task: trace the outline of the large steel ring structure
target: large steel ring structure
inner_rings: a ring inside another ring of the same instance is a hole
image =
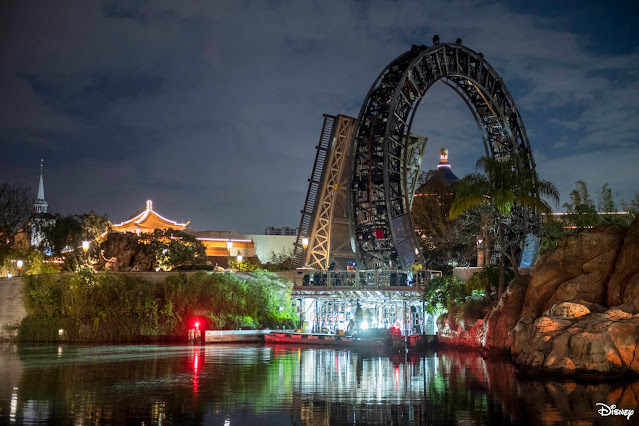
[[[422,149],[417,149],[410,136],[416,110],[430,87],[438,81],[450,86],[466,103],[475,118],[485,145],[486,155],[498,158],[521,152],[525,159],[524,168],[534,168],[534,162],[522,119],[503,81],[482,55],[462,45],[460,39],[456,44],[438,43],[437,35],[431,47],[415,46],[395,59],[383,70],[374,83],[364,101],[360,112],[352,146],[349,201],[348,205],[352,237],[358,261],[368,268],[409,267],[415,259],[421,257],[410,214],[415,176],[414,170],[419,168]]]
[[[443,43],[435,35],[432,46],[415,46],[389,63],[375,80],[364,101],[357,120],[343,116],[326,116],[299,229],[294,266],[306,265],[326,270],[330,260],[342,261],[350,256],[357,260],[358,269],[408,269],[415,259],[423,260],[409,213],[427,139],[410,133],[416,112],[428,89],[437,81],[448,85],[464,100],[477,122],[487,156],[506,158],[514,153],[522,153],[522,168],[533,169],[535,165],[522,119],[504,82],[482,55],[462,45],[459,38],[455,44]],[[309,250],[302,251],[302,239],[305,235],[311,239]]]

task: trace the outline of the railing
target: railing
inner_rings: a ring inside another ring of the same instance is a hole
[[[294,286],[299,287],[321,287],[326,288],[341,287],[349,287],[353,289],[376,289],[384,287],[413,287],[422,289],[426,287],[430,282],[434,278],[442,275],[441,271],[429,270],[414,271],[390,270],[355,270],[321,271],[305,268],[298,268],[293,279]]]

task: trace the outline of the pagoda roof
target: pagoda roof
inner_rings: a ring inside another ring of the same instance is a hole
[[[137,213],[132,217],[121,223],[113,225],[113,230],[119,232],[125,232],[148,233],[152,232],[156,229],[166,229],[171,228],[177,230],[184,230],[190,222],[182,223],[163,217],[153,210],[151,200],[147,200],[145,210]]]

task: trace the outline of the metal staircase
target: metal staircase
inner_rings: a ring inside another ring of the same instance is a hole
[[[330,115],[324,114],[324,120],[317,151],[314,164],[309,182],[309,186],[302,214],[294,249],[294,254],[291,268],[294,269],[305,265],[304,250],[302,243],[303,238],[310,236],[312,226],[317,205],[317,200],[325,171],[326,159],[328,158],[331,147],[331,136],[333,131],[333,127],[336,117]]]

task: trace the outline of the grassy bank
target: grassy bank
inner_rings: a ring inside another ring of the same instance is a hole
[[[153,340],[159,338],[183,338],[189,328],[193,327],[194,318],[198,318],[203,329],[273,328],[280,326],[291,327],[298,321],[290,302],[290,288],[283,288],[274,275],[260,271],[247,275],[242,275],[199,272],[192,275],[181,274],[167,276],[163,281],[155,283],[146,282],[134,275],[116,274],[95,274],[88,272],[31,276],[24,278],[23,298],[27,316],[22,322],[19,329],[19,339],[25,341],[59,341],[59,330],[63,328],[66,340],[76,342],[103,342]]]

